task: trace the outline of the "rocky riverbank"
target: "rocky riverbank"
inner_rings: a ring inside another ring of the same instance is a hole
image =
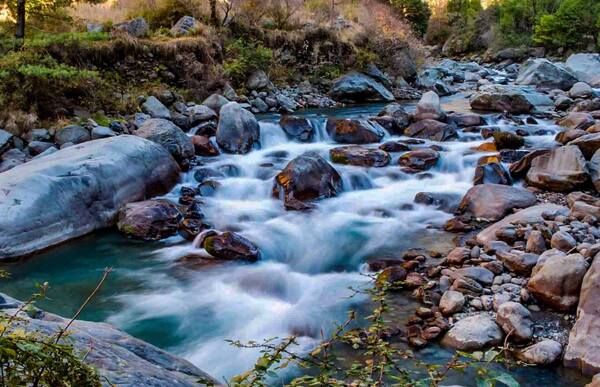
[[[453,214],[442,228],[458,234],[456,247],[447,254],[414,248],[390,258],[369,260],[369,268],[391,281],[401,281],[423,305],[400,333],[409,344],[419,348],[439,339],[447,347],[471,351],[509,342],[519,360],[537,365],[562,363],[590,375],[600,371],[595,341],[585,339],[596,333],[597,255],[600,251],[599,147],[600,101],[596,89],[598,54],[577,55],[562,64],[536,58],[521,65],[508,61],[493,66],[444,60],[422,71],[411,88],[421,98],[413,112],[393,101],[399,96],[384,74],[374,70],[346,74],[333,83],[328,97],[315,92],[316,106],[331,105],[330,97],[341,103],[390,102],[376,117],[328,117],[322,134],[308,118],[283,114],[278,123],[288,141],[308,145],[321,135],[336,146],[325,152],[309,151],[289,159],[287,150],[269,155],[269,162],[261,162],[260,180],[271,184],[270,194],[287,212],[316,212],[329,199],[342,196],[349,185],[340,172],[344,167],[382,168],[397,164],[392,180],[420,179],[426,184],[453,144],[476,138],[482,143],[465,154],[477,158],[471,189],[462,197],[421,191],[412,206],[433,206]],[[241,158],[261,148],[264,128],[253,113],[281,111],[288,114],[303,106],[298,100],[311,97],[307,84],[298,95],[275,94],[261,73],[247,80],[252,97],[239,97],[224,90],[199,104],[182,101],[171,93],[139,99],[141,112],[103,128],[91,120],[54,131],[32,130],[23,138],[0,132],[2,159],[0,209],[2,213],[0,258],[15,259],[101,228],[114,227],[129,237],[153,242],[178,235],[193,243],[194,251],[178,258],[178,262],[199,268],[231,261],[254,263],[264,255],[257,243],[234,229],[213,227],[204,220],[205,201],[224,188],[223,178],[243,175],[236,164],[210,165],[220,154]],[[473,111],[465,112],[443,111],[439,95],[463,94]],[[536,141],[556,130],[548,127],[551,120],[561,129],[552,143]],[[172,190],[183,171],[191,171],[169,198],[153,198]]]

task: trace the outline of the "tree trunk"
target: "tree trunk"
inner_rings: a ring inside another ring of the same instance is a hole
[[[26,0],[18,0],[17,5],[17,13],[16,28],[15,37],[18,39],[24,39],[25,35],[25,28],[26,4]]]
[[[218,23],[217,12],[217,0],[209,0],[210,4],[210,19],[211,23],[215,26],[218,26],[219,22]]]

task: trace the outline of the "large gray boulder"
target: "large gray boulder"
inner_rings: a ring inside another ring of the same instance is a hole
[[[519,342],[527,342],[533,337],[533,322],[529,310],[519,303],[510,301],[502,304],[498,309],[496,320],[507,335],[510,335],[510,339]]]
[[[116,329],[107,323],[83,321],[77,320],[70,326],[68,338],[64,340],[72,345],[78,353],[86,354],[84,361],[96,369],[100,377],[110,381],[110,385],[125,387],[152,386],[164,386],[189,387],[198,386],[198,379],[213,380],[210,376],[187,361]],[[24,323],[23,328],[44,337],[54,336],[69,323],[69,320],[53,314],[40,311],[32,316],[25,312],[21,312],[17,315]],[[22,303],[0,293],[0,308],[9,315],[15,314]]]
[[[171,29],[171,34],[174,36],[182,36],[189,35],[197,31],[201,27],[201,23],[192,16],[182,16],[175,24]]]
[[[258,122],[252,113],[242,108],[242,106],[235,102],[229,102],[220,109],[220,118],[217,129],[216,136],[216,140],[219,146],[227,153],[244,154],[249,152],[260,140],[260,128]]]
[[[600,87],[600,54],[581,53],[579,54],[573,54],[567,59],[566,64],[567,69],[576,76],[578,80],[586,83],[593,87]]]
[[[180,162],[195,156],[194,146],[190,138],[177,126],[169,120],[157,118],[153,118],[146,121],[142,124],[135,133],[136,136],[144,138],[160,145],[170,153],[176,160]]]
[[[168,192],[178,180],[180,170],[173,158],[162,146],[138,137],[126,135],[88,142],[67,148],[19,166],[0,175],[0,260],[7,260],[30,254],[60,243],[115,224],[117,211],[125,204]]]
[[[146,100],[142,105],[143,112],[149,115],[153,118],[171,119],[171,114],[168,108],[154,96],[149,96]]]
[[[458,321],[445,336],[442,341],[443,345],[456,349],[464,351],[471,351],[483,349],[487,347],[500,344],[503,338],[503,332],[493,319],[485,315],[474,315]]]
[[[356,72],[352,72],[335,80],[330,91],[330,95],[335,99],[344,102],[391,102],[395,100],[393,94],[381,84],[369,76]]]
[[[536,198],[534,194],[527,190],[521,188],[497,184],[481,184],[473,187],[467,191],[460,204],[459,209],[463,212],[468,213],[478,218],[495,221],[500,219],[516,208],[525,208],[530,207],[536,204]]]
[[[84,128],[78,125],[69,125],[58,130],[55,135],[55,142],[60,146],[68,143],[77,144],[90,140],[90,133]]]
[[[591,266],[585,275],[581,287],[579,304],[577,310],[577,320],[571,331],[567,347],[565,351],[564,362],[565,366],[570,367],[577,368],[585,374],[590,375],[600,372],[600,341],[596,338],[600,337],[600,259],[598,255],[594,259]]]
[[[142,17],[138,17],[129,21],[117,24],[113,27],[113,31],[121,31],[126,33],[134,37],[139,38],[146,37],[150,31],[150,27],[147,21]]]
[[[529,60],[522,66],[518,77],[515,83],[519,85],[524,85],[535,86],[538,88],[551,90],[552,89],[569,90],[577,81],[574,75],[565,69],[543,58],[538,58]]]
[[[546,204],[541,204],[521,210],[489,226],[480,232],[477,236],[477,241],[482,244],[484,244],[498,240],[496,232],[512,224],[539,224],[545,221],[542,216],[545,213],[555,215],[569,215],[569,209],[566,207],[554,204],[548,203]]]
[[[540,188],[555,191],[571,191],[583,185],[590,179],[585,158],[577,146],[572,145],[568,145],[553,150],[549,153],[537,157],[533,160],[530,168],[526,176],[527,184]]]
[[[414,117],[417,121],[425,119],[429,119],[438,120],[442,119],[446,116],[442,110],[439,97],[436,93],[432,91],[427,91],[421,98],[417,105],[416,110]]]

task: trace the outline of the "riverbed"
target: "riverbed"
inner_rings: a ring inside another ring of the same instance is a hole
[[[335,109],[302,111],[297,114],[309,118],[317,133],[313,143],[299,143],[289,140],[278,124],[277,115],[260,116],[261,148],[245,155],[223,155],[202,160],[202,165],[182,176],[181,183],[167,197],[177,198],[181,186],[199,184],[193,177],[198,168],[209,168],[219,172],[219,187],[203,201],[204,219],[216,229],[236,231],[255,243],[262,252],[261,260],[255,264],[231,263],[208,267],[190,267],[176,263],[177,259],[196,250],[191,243],[178,236],[154,243],[129,240],[112,231],[101,232],[64,244],[21,262],[5,266],[12,276],[2,284],[2,291],[24,300],[35,290],[35,283],[50,282],[49,298],[38,305],[49,311],[66,316],[72,315],[102,275],[104,267],[113,267],[113,272],[98,297],[82,314],[81,319],[109,322],[135,336],[182,356],[218,379],[227,378],[245,371],[253,365],[258,352],[231,347],[225,340],[258,340],[297,334],[302,347],[308,349],[319,341],[321,329],[326,332],[345,317],[348,311],[365,303],[360,297],[348,298],[352,293],[349,287],[364,284],[368,279],[361,274],[368,259],[398,255],[406,249],[420,247],[445,253],[454,246],[454,235],[442,231],[442,224],[452,216],[438,209],[413,203],[418,192],[438,192],[461,197],[471,186],[477,160],[486,153],[472,151],[484,141],[478,133],[459,132],[459,140],[435,144],[442,147],[441,160],[426,176],[403,174],[397,165],[398,153],[393,154],[390,165],[381,169],[334,165],[343,177],[344,194],[319,202],[315,210],[308,212],[289,212],[271,194],[273,178],[291,159],[307,151],[315,151],[328,158],[329,150],[339,145],[331,141],[325,130],[327,116],[358,117],[376,115],[384,106],[375,104]],[[555,385],[576,386],[586,383],[575,372],[555,367],[550,369],[526,368],[511,371],[523,386]],[[534,127],[546,129],[547,134],[527,136],[529,148],[552,142],[557,128],[550,123],[542,121]],[[468,100],[459,94],[442,100],[445,111],[468,111]],[[450,358],[450,352],[434,344],[420,352],[428,360],[442,362]],[[409,293],[393,301],[400,305],[399,321],[413,314]],[[472,374],[451,375],[451,382],[474,386]],[[489,124],[504,125],[495,115],[486,115]],[[407,110],[414,109],[414,103],[406,103]],[[401,138],[387,135],[384,141]]]

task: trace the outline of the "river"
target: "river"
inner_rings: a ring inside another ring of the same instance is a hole
[[[101,232],[73,241],[21,262],[6,266],[12,277],[3,283],[1,291],[25,300],[37,282],[50,282],[49,298],[38,306],[67,317],[73,313],[101,276],[104,267],[111,266],[114,271],[96,301],[83,312],[82,319],[109,322],[136,336],[184,357],[219,379],[240,373],[253,365],[258,352],[231,347],[225,339],[252,340],[300,333],[300,344],[307,349],[318,342],[320,330],[326,331],[345,317],[349,309],[360,307],[362,298],[348,298],[351,292],[348,288],[365,282],[366,278],[360,274],[367,259],[398,253],[414,246],[445,252],[453,246],[453,236],[439,229],[451,215],[430,207],[412,204],[417,192],[442,192],[461,196],[471,187],[476,162],[484,153],[471,151],[485,141],[477,134],[461,133],[458,141],[440,143],[442,158],[426,179],[420,179],[400,172],[395,153],[390,165],[381,169],[334,165],[343,177],[344,194],[319,202],[317,209],[307,213],[285,211],[282,202],[271,197],[273,178],[292,158],[309,150],[318,152],[327,158],[329,149],[340,145],[331,142],[325,130],[326,116],[349,117],[376,115],[384,105],[366,105],[328,110],[306,110],[297,114],[309,118],[317,131],[315,143],[296,143],[288,140],[272,114],[260,117],[262,148],[245,155],[226,155],[204,160],[205,166],[223,172],[214,195],[204,199],[205,220],[217,229],[237,231],[258,245],[263,253],[261,261],[254,264],[232,263],[205,268],[190,268],[174,263],[179,257],[194,251],[192,244],[177,236],[154,244],[129,240],[112,231]],[[579,385],[583,383],[574,372],[555,367],[551,369],[528,368],[512,371],[523,386],[556,385]],[[444,110],[468,111],[468,102],[461,94],[442,99]],[[444,362],[451,354],[435,344],[420,352],[426,360]],[[530,146],[551,142],[557,128],[545,122],[542,128],[551,130],[547,135],[526,137]],[[181,185],[196,185],[192,171],[182,176],[182,182],[169,196],[176,198]],[[472,374],[451,375],[451,381],[469,386],[474,384]],[[413,313],[407,308],[396,317],[400,320]],[[394,302],[411,305],[408,295]],[[502,126],[492,114],[487,120]],[[397,138],[386,135],[384,141]]]

